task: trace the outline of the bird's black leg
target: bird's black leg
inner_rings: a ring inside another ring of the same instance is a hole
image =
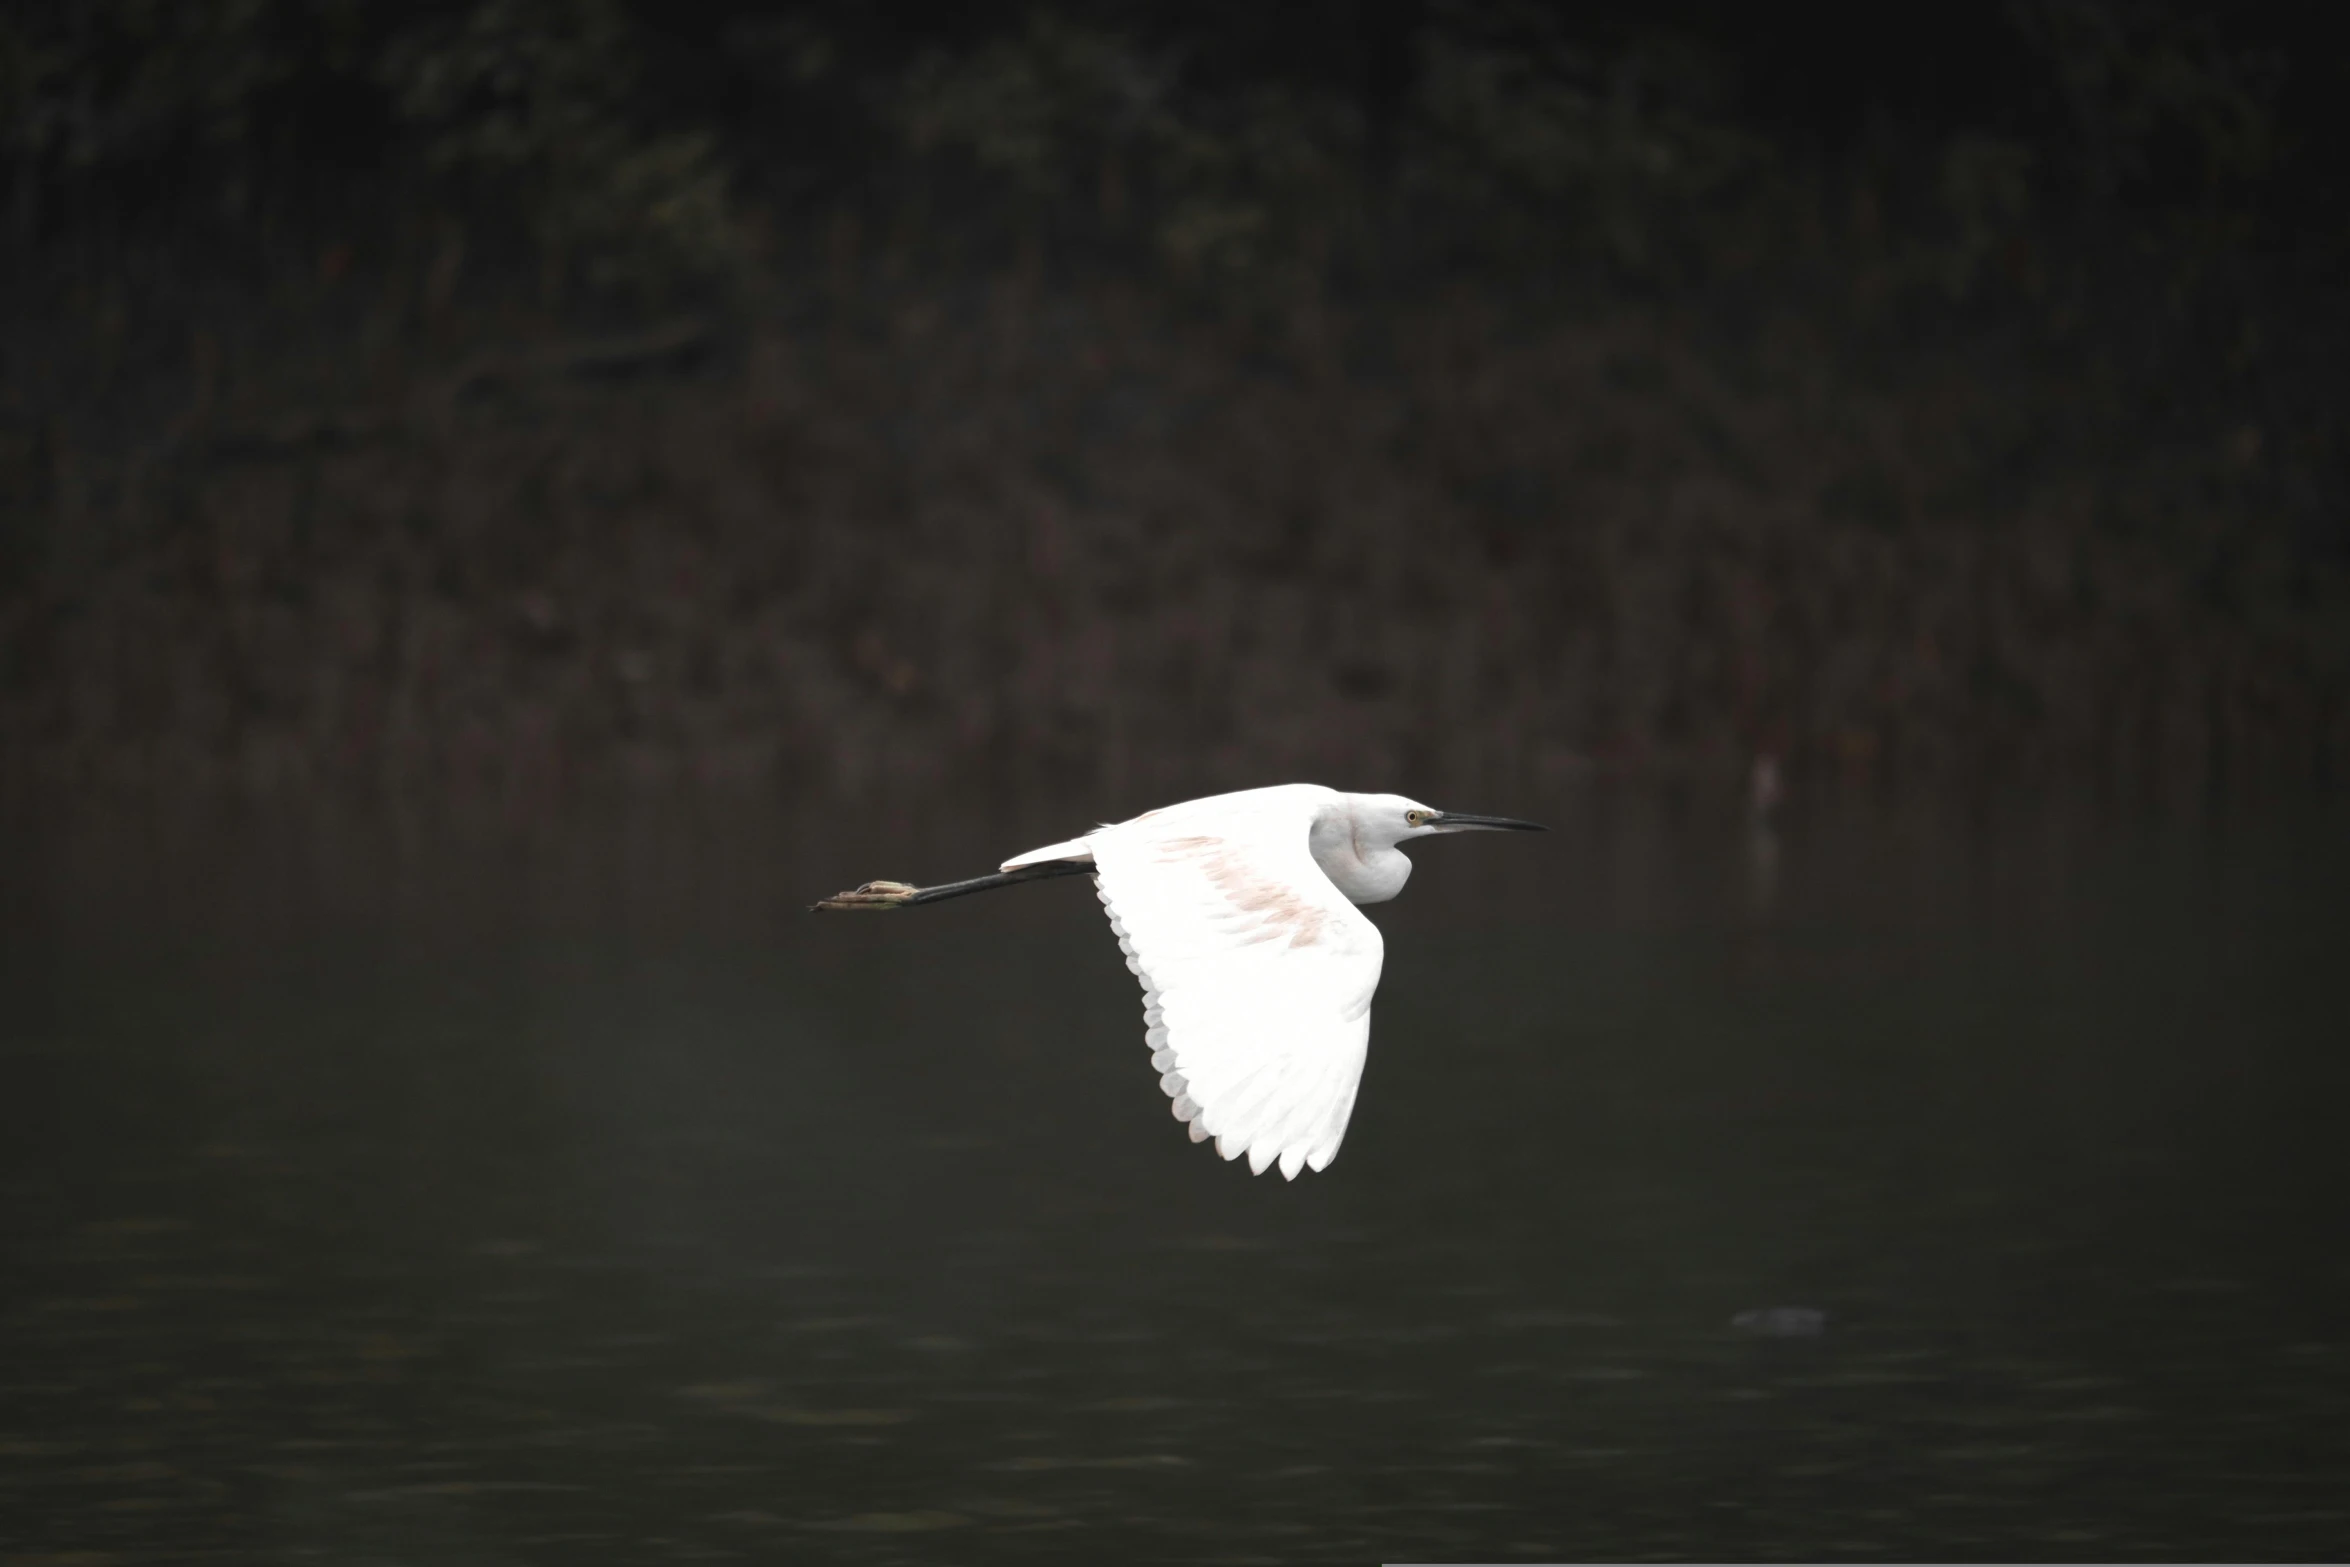
[[[1005,886],[1069,876],[1094,874],[1092,862],[1057,860],[965,880],[923,887],[892,881],[874,881],[810,905],[812,911],[866,911],[889,910],[950,899]]]

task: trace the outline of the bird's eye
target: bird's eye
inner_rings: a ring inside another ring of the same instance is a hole
[[[1431,818],[1434,813],[1424,810],[1415,809],[1406,812],[1406,821],[1408,826],[1416,828],[1426,824]]]

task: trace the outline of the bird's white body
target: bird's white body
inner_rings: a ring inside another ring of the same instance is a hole
[[[1400,796],[1352,794],[1301,784],[1242,791],[1173,805],[1005,861],[1004,872],[1059,861],[1093,864],[1098,894],[1143,991],[1146,1039],[1175,1113],[1198,1142],[1212,1137],[1227,1160],[1246,1154],[1258,1174],[1277,1161],[1285,1177],[1326,1166],[1338,1151],[1354,1104],[1367,1050],[1370,1006],[1382,966],[1383,938],[1356,906],[1396,897],[1412,872],[1400,841],[1456,829],[1441,813]],[[1504,824],[1495,819],[1455,818],[1459,826]]]
[[[1091,859],[1094,845],[1110,834],[1179,834],[1200,830],[1223,832],[1239,825],[1285,835],[1303,825],[1306,847],[1316,865],[1348,900],[1357,904],[1389,901],[1400,892],[1411,874],[1412,862],[1395,846],[1400,838],[1437,829],[1408,827],[1403,821],[1406,812],[1429,809],[1399,796],[1346,794],[1317,785],[1293,784],[1218,795],[1152,810],[1125,823],[1104,825],[1085,837],[1032,850],[1003,862],[1003,871],[1054,860]],[[1397,831],[1383,831],[1391,821]]]

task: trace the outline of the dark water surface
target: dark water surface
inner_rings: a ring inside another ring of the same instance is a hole
[[[1390,945],[1359,1113],[1333,1169],[1286,1185],[1188,1145],[1151,1079],[1132,983],[1081,882],[864,921],[813,921],[795,904],[865,875],[962,873],[1074,823],[969,822],[877,856],[822,814],[749,824],[683,810],[525,833],[384,823],[16,823],[0,963],[0,1556],[411,1563],[1481,1560],[1605,1556],[2318,1557],[2350,1549],[2350,1159],[2344,1153],[2348,855],[2339,817],[2298,812],[2136,823],[2056,810],[1992,822],[1925,808],[1798,821],[1759,846],[1727,815],[1568,803],[1551,838],[1427,845],[1415,887],[1380,917]]]

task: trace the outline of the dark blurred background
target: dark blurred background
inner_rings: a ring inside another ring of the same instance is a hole
[[[1435,789],[1617,773],[1741,777],[1764,753],[1807,779],[2089,781],[2134,794],[2337,783],[2350,746],[2350,487],[2342,461],[2345,67],[2307,8],[2050,1],[1921,9],[1332,0],[1300,5],[742,5],[711,1],[31,0],[0,20],[7,352],[0,393],[0,746],[10,778],[112,793],[373,794],[536,801],[608,780],[728,780],[847,790],[1049,780],[1135,802],[1294,775]]]
[[[730,4],[725,0],[13,0],[0,32],[0,1561],[559,1564],[671,1561],[2330,1560],[2350,1535],[2350,1057],[2341,1049],[2350,857],[2350,321],[2350,66],[2313,7],[2046,0],[1967,6],[1351,3]],[[877,920],[804,911],[865,877],[943,878],[1188,795],[1301,779],[1544,821],[1554,832],[1432,842],[1393,905],[1364,1090],[1332,1169],[1285,1184],[1188,1144],[1154,1084],[1133,984],[1085,888],[1059,883]]]

